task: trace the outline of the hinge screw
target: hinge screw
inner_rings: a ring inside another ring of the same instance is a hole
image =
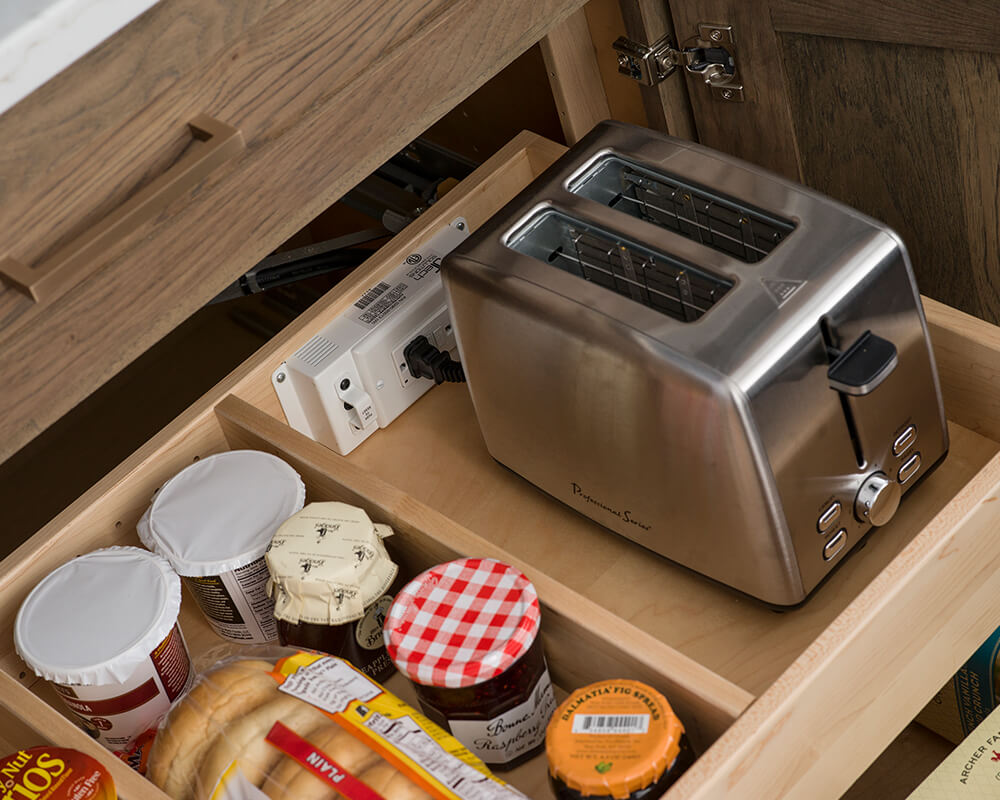
[[[285,373],[278,373],[276,376],[276,380],[279,384],[280,383],[284,382],[285,378],[286,378]]]
[[[726,89],[722,91],[722,97],[727,100],[732,99],[733,93],[731,89]]]
[[[629,57],[623,54],[618,54],[618,66],[621,68],[627,68],[630,66],[630,62]]]
[[[710,40],[717,42],[721,40],[722,36],[722,32],[717,29],[711,31],[710,36]]]

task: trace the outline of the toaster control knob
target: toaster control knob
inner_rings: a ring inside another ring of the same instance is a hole
[[[876,472],[868,477],[861,486],[855,501],[855,514],[859,521],[869,523],[875,526],[885,525],[892,518],[898,507],[901,496],[901,489],[899,484],[891,480],[883,472]]]

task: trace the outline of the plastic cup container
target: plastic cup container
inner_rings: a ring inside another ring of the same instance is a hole
[[[215,633],[229,640],[251,644],[272,643],[279,639],[271,600],[267,593],[268,570],[263,557],[275,531],[287,519],[304,507],[305,489],[297,473],[282,460],[265,452],[246,450],[214,454],[191,465],[165,483],[136,527],[143,545],[167,559],[189,589]]]
[[[64,704],[87,731],[110,751],[124,752],[133,739],[155,725],[174,700],[188,688],[193,677],[188,652],[177,621],[181,600],[180,580],[165,559],[136,547],[112,547],[83,555],[54,570],[35,587],[22,604],[15,621],[14,642],[19,655],[37,675],[50,681]]]

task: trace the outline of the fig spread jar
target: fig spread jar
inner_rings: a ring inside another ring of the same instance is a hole
[[[545,736],[550,783],[556,797],[563,800],[653,800],[662,796],[694,760],[683,726],[664,696],[651,687],[635,680],[608,680],[588,685],[570,694],[554,713]]]
[[[386,652],[383,637],[383,623],[392,601],[398,569],[386,550],[382,540],[393,533],[391,527],[373,523],[362,509],[338,502],[310,503],[284,522],[275,533],[264,555],[270,575],[267,591],[274,601],[274,615],[280,644],[308,648],[344,658],[373,679],[383,681],[396,671]]]
[[[397,668],[413,682],[423,713],[450,732],[493,770],[509,769],[538,754],[544,746],[545,728],[556,704],[539,637],[540,613],[538,598],[532,583],[515,568],[494,560],[473,558],[448,562],[424,572],[401,589],[385,621],[385,638],[388,651]]]

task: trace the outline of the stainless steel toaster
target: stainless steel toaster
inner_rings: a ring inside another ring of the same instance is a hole
[[[888,522],[905,493],[947,453],[948,437],[939,384],[918,292],[904,244],[888,227],[822,195],[721,153],[634,126],[603,122],[442,262],[442,272],[467,379],[485,443],[494,458],[582,514],[661,555],[773,605],[800,603],[873,527]]]

